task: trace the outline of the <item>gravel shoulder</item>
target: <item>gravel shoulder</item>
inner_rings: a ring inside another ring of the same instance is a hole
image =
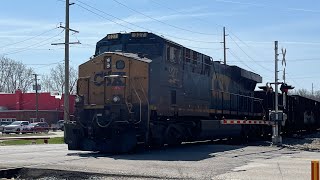
[[[292,149],[308,151],[320,152],[320,131],[314,133],[306,135],[295,135],[292,137],[288,138],[284,138],[283,146],[287,148]]]

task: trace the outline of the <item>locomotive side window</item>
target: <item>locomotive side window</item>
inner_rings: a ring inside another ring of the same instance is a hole
[[[168,45],[167,49],[167,53],[166,55],[167,57],[167,61],[170,61],[170,47]]]
[[[179,63],[181,59],[181,50],[174,48],[174,56],[175,62],[178,62]]]
[[[211,64],[210,57],[206,56],[204,58],[204,65],[205,63],[204,70],[204,74],[210,76],[210,73],[211,69],[210,71]]]
[[[116,68],[119,69],[124,69],[125,67],[125,62],[122,60],[118,60],[116,63]]]
[[[186,49],[186,53],[185,57],[186,55],[185,59],[186,57],[186,62],[190,62],[191,60],[191,56],[190,49]]]
[[[181,60],[182,56],[182,49],[179,47],[167,46],[167,61],[172,62],[170,63],[175,63],[180,64],[182,59]]]
[[[171,90],[171,104],[176,104],[176,90]]]
[[[193,64],[197,64],[198,58],[198,53],[194,51],[193,52]]]

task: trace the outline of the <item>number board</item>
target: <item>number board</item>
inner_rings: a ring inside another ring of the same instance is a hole
[[[116,34],[109,34],[107,35],[107,39],[110,40],[119,39],[119,34],[118,33]]]
[[[132,32],[131,35],[132,38],[146,38],[148,34],[147,32]]]

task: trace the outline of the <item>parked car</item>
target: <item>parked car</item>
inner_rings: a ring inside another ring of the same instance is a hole
[[[10,124],[5,126],[4,129],[4,131],[2,131],[6,134],[13,133],[19,134],[27,125],[28,127],[29,122],[27,121],[14,121],[14,122]]]
[[[0,132],[3,132],[5,126],[10,124],[13,122],[7,121],[1,121],[0,124]]]
[[[57,123],[58,129],[62,130],[63,132],[64,128],[64,120],[59,120]]]
[[[22,133],[39,133],[43,132],[48,133],[49,131],[49,127],[48,123],[44,122],[37,122],[35,123],[31,123],[23,129]]]

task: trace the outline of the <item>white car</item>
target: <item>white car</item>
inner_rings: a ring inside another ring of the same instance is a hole
[[[20,134],[18,133],[22,132],[23,129],[27,127],[25,126],[28,126],[29,122],[27,121],[15,121],[9,125],[5,126],[3,132],[3,133],[7,134],[12,133]]]

